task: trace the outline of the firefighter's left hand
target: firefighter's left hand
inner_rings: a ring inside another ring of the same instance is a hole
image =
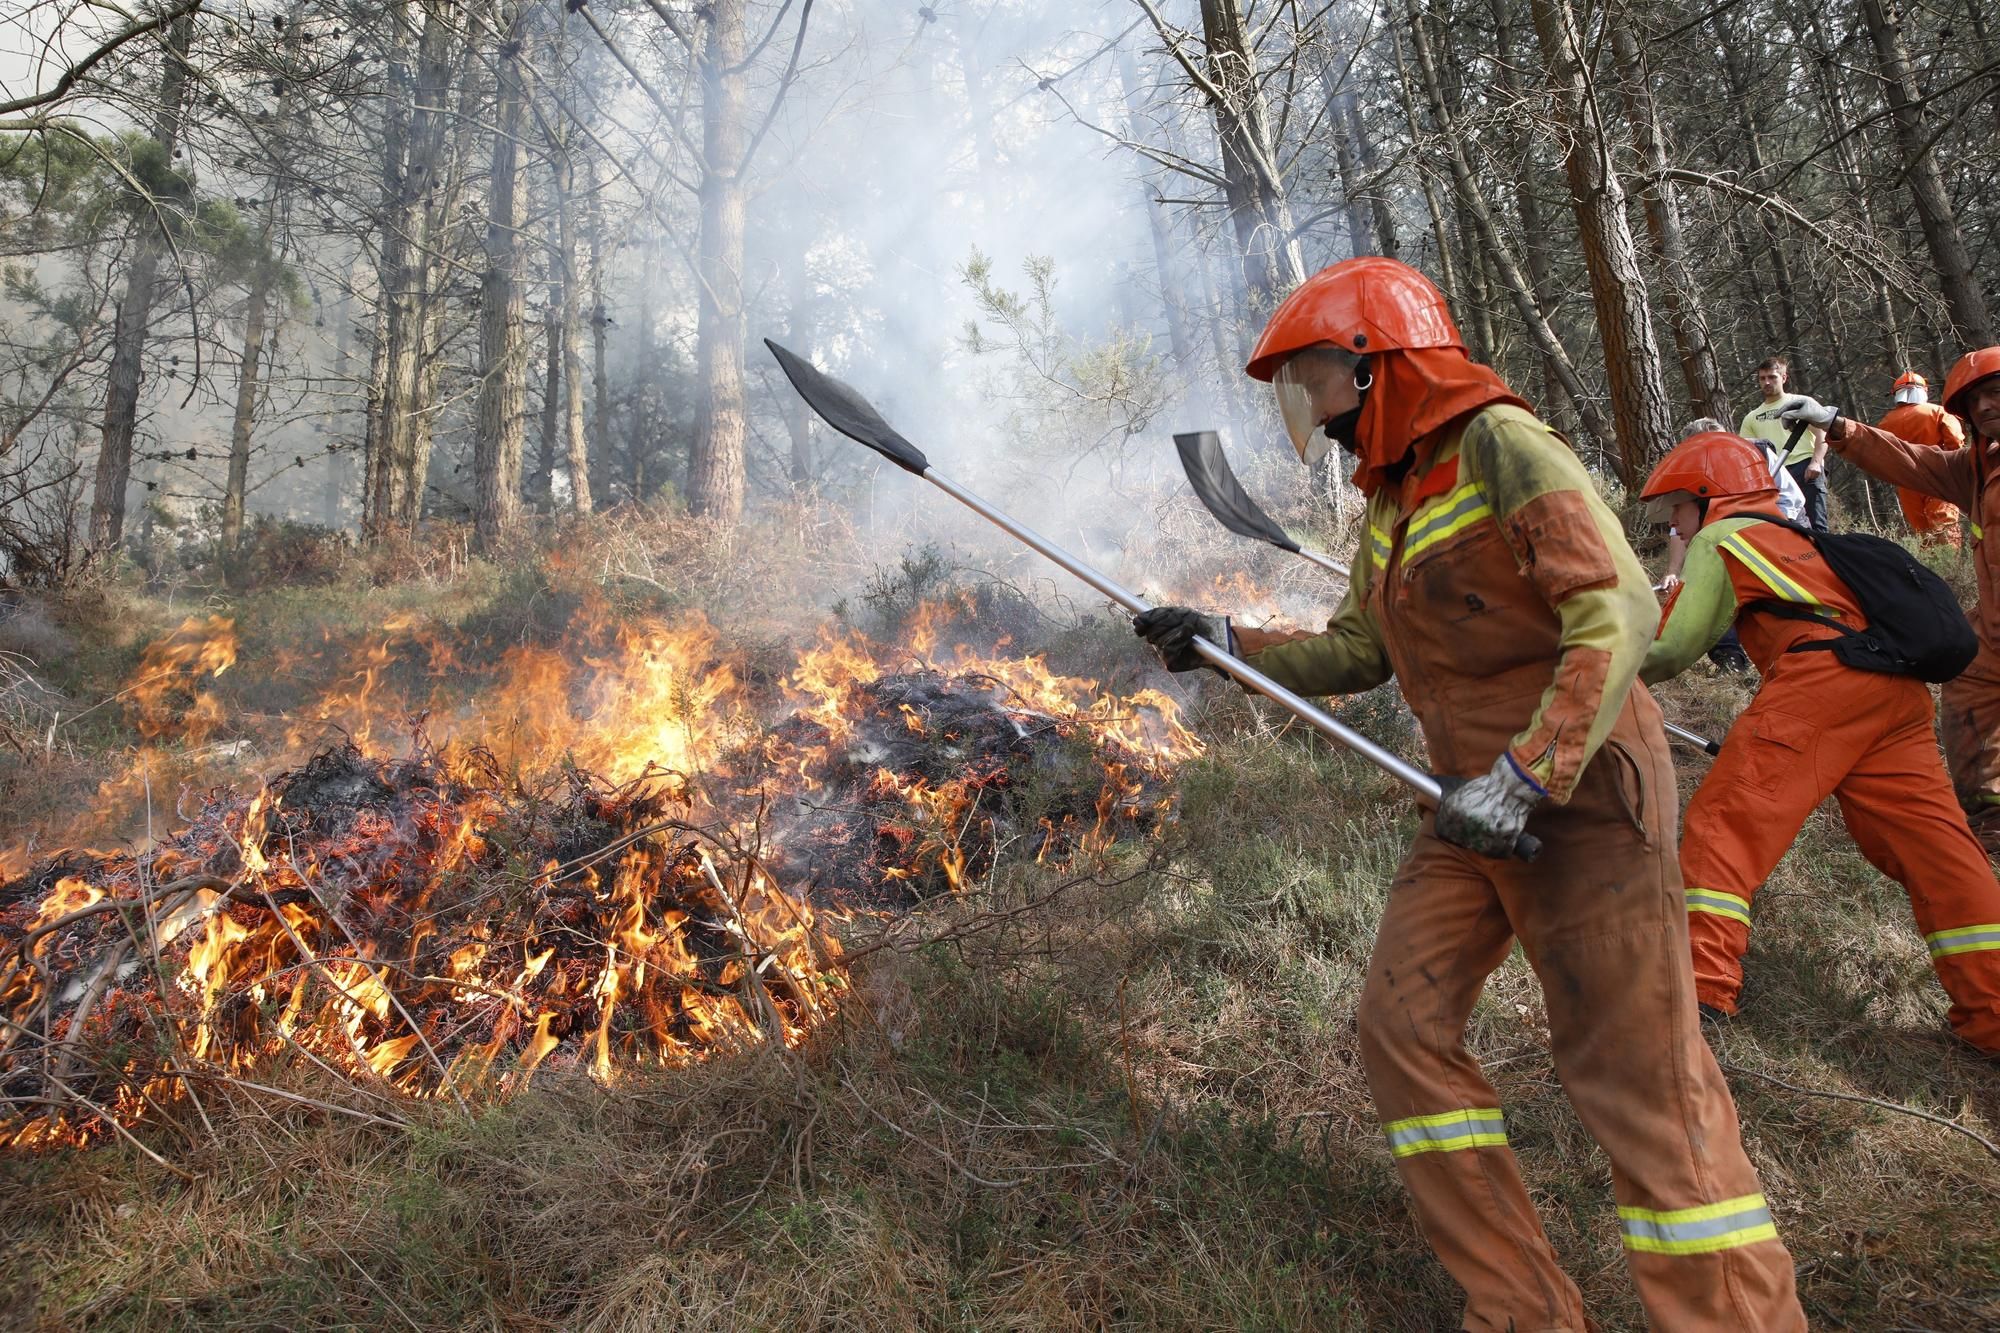
[[[1487,774],[1467,782],[1443,797],[1434,820],[1437,834],[1445,840],[1479,854],[1498,859],[1510,856],[1532,810],[1546,797],[1543,789],[1519,770],[1507,752],[1503,751]]]

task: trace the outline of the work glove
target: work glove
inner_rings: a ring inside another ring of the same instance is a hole
[[[1195,637],[1205,638],[1217,646],[1233,652],[1227,617],[1179,606],[1159,606],[1140,614],[1133,621],[1134,632],[1154,647],[1169,670],[1177,673],[1210,666],[1197,653],[1194,647]]]
[[[1435,815],[1435,830],[1442,839],[1479,854],[1498,859],[1510,856],[1532,810],[1546,797],[1546,791],[1516,765],[1510,754],[1503,750],[1487,774],[1464,783],[1445,795]]]
[[[1821,429],[1829,429],[1840,415],[1838,409],[1805,395],[1789,395],[1758,414],[1763,419],[1776,418],[1787,426],[1802,424]]]

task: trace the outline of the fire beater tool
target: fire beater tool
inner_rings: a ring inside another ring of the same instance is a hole
[[[1135,616],[1152,608],[1144,599],[936,471],[922,452],[886,422],[855,390],[767,338],[765,343],[801,398],[836,431],[867,447],[907,471],[927,481],[1083,581]],[[1413,789],[1432,806],[1466,779],[1431,774],[1373,742],[1205,638],[1195,638],[1192,644],[1200,657],[1246,687],[1266,696],[1329,738],[1350,749]],[[1540,840],[1525,832],[1515,841],[1514,856],[1532,862],[1541,852]]]
[[[1174,438],[1183,468],[1191,486],[1213,517],[1231,532],[1269,544],[1307,560],[1345,578],[1349,576],[1348,567],[1316,551],[1301,547],[1247,494],[1232,470],[1215,431],[1177,433]],[[1665,721],[1664,728],[1670,736],[1698,748],[1711,757],[1719,753],[1720,744],[1696,732]]]

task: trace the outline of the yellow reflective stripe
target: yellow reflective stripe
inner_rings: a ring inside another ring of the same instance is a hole
[[[1760,553],[1743,540],[1739,533],[1731,533],[1717,544],[1737,557],[1754,575],[1782,599],[1817,607],[1831,615],[1837,614],[1792,580]]]
[[[1935,958],[1988,950],[2000,950],[2000,923],[1985,923],[1930,933],[1925,938],[1931,955]]]
[[[1475,1108],[1407,1118],[1386,1124],[1384,1128],[1393,1154],[1399,1158],[1430,1152],[1445,1152],[1485,1146],[1507,1146],[1502,1113],[1498,1108]]]
[[[1687,910],[1691,913],[1706,913],[1721,916],[1738,921],[1747,926],[1750,922],[1750,903],[1742,897],[1717,890],[1702,888],[1688,888],[1685,893]]]
[[[1976,521],[1970,521],[1970,526],[1972,535],[1975,541],[1983,539],[1983,527]]]
[[[1661,1211],[1621,1206],[1618,1210],[1626,1248],[1647,1253],[1682,1255],[1712,1252],[1777,1238],[1776,1228],[1763,1195],[1752,1194],[1692,1209]]]
[[[1431,546],[1446,539],[1492,513],[1485,496],[1476,483],[1466,483],[1435,503],[1412,520],[1405,543],[1404,553],[1405,561]]]
[[[1391,556],[1391,546],[1388,536],[1372,523],[1369,526],[1369,534],[1377,563],[1386,566]]]

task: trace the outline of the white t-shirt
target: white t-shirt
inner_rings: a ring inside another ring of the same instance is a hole
[[[1785,467],[1779,448],[1766,440],[1746,436],[1763,451],[1778,491],[1777,506],[1781,516],[1795,523],[1805,523],[1805,500],[1801,489]]]

